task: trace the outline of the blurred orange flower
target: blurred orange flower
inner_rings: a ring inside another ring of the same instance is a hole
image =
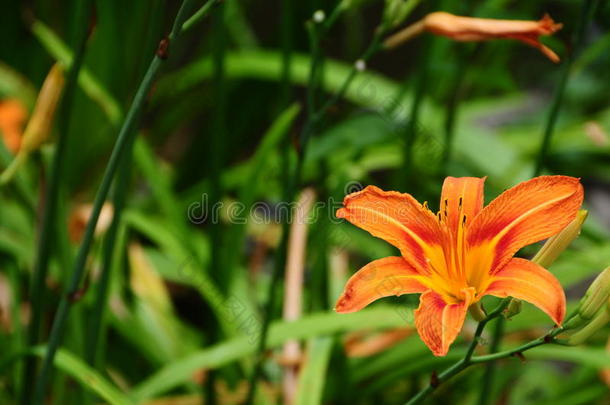
[[[81,241],[93,209],[93,204],[80,204],[73,209],[68,219],[68,234],[71,241],[76,243]],[[112,204],[108,203],[104,203],[95,229],[95,236],[98,236],[104,233],[110,226],[114,213]]]
[[[342,313],[358,311],[379,298],[410,293],[421,293],[419,308],[415,312],[415,325],[421,338],[436,356],[444,356],[461,329],[469,306],[478,302],[484,296],[513,297],[527,301],[539,307],[558,325],[562,322],[566,309],[565,296],[561,285],[551,273],[532,261],[512,257],[522,247],[547,238],[559,232],[575,218],[583,200],[583,189],[578,179],[564,176],[541,176],[522,183],[506,191],[484,208],[483,193],[484,178],[446,178],[442,190],[440,211],[435,215],[423,204],[418,203],[412,196],[371,186],[345,197],[344,208],[338,209],[337,216],[343,218],[400,249],[401,256],[384,258],[371,262],[351,277],[336,305],[336,311]]]
[[[386,47],[394,47],[422,32],[427,31],[437,35],[445,36],[457,41],[481,41],[495,39],[515,39],[538,49],[553,62],[560,62],[558,55],[539,41],[540,36],[553,34],[562,28],[562,24],[556,22],[546,13],[540,21],[488,19],[459,16],[444,12],[429,13],[425,18],[394,35],[385,42]]]
[[[23,104],[17,99],[8,99],[0,101],[0,131],[3,140],[7,148],[14,154],[17,152],[21,144],[23,132],[24,124],[27,118],[28,114],[27,110]]]

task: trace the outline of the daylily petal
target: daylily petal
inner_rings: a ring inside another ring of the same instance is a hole
[[[337,217],[346,219],[355,225],[384,240],[399,248],[403,257],[422,274],[428,274],[430,270],[430,263],[445,267],[441,244],[442,238],[439,225],[435,215],[409,195],[391,191],[387,192],[373,186],[368,186],[363,190],[346,196],[344,200],[344,208],[337,210]]]
[[[475,217],[483,207],[484,199],[484,184],[485,178],[465,177],[458,178],[452,177],[447,177],[443,183],[440,204],[440,211],[443,212],[446,210],[448,223],[452,231],[457,233],[457,227],[461,224],[462,216],[466,216],[467,220]]]
[[[430,290],[422,294],[420,298],[420,304],[418,308],[415,312],[415,325],[422,340],[430,349],[435,356],[443,356],[447,354],[450,346],[454,341],[459,333],[463,325],[466,313],[474,294],[473,289],[465,289],[466,300],[452,304],[446,303],[441,296],[434,291]]]
[[[509,296],[529,302],[542,310],[559,326],[565,317],[566,307],[566,300],[564,292],[558,280],[547,270],[535,263],[531,261],[519,258],[513,258],[494,276],[491,283],[483,295],[491,295],[504,298]]]
[[[348,280],[343,293],[336,303],[335,310],[340,313],[347,313],[360,310],[379,298],[390,296],[397,296],[410,293],[420,293],[429,289],[421,283],[426,281],[424,276],[420,275],[403,257],[387,257],[372,262],[365,266],[357,272]]]
[[[559,232],[574,219],[583,201],[583,189],[578,178],[563,176],[541,176],[522,183],[504,192],[481,211],[467,228],[467,241],[470,257],[483,257],[486,252],[491,261],[484,266],[493,273],[500,270],[520,248],[549,237]],[[480,271],[481,267],[473,265],[474,258],[471,262],[475,272]]]

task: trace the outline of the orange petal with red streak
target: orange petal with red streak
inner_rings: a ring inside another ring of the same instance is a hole
[[[456,233],[458,226],[462,220],[461,215],[465,215],[467,219],[471,219],[483,209],[484,197],[484,184],[485,178],[465,177],[456,178],[454,177],[447,177],[443,182],[440,205],[440,211],[447,210],[447,216],[450,228]]]
[[[494,276],[491,283],[483,295],[491,295],[504,298],[509,296],[526,301],[538,307],[544,312],[559,326],[565,317],[566,307],[566,300],[564,292],[558,280],[547,270],[535,263],[531,261],[519,258],[513,258],[498,272]]]
[[[402,255],[415,269],[423,274],[429,273],[429,260],[445,263],[441,245],[442,237],[436,216],[420,204],[410,195],[392,191],[385,191],[373,186],[368,186],[363,190],[346,196],[344,200],[344,208],[337,210],[337,217],[346,219],[355,225],[384,240],[400,249]]]
[[[540,176],[520,184],[504,192],[481,211],[467,228],[467,241],[470,248],[489,244],[490,254],[494,257],[490,267],[492,273],[500,270],[520,248],[552,236],[560,231],[574,219],[583,201],[583,189],[578,178],[563,176]]]
[[[452,304],[446,303],[441,296],[434,291],[430,290],[422,294],[420,298],[420,304],[418,308],[415,312],[415,325],[422,340],[430,349],[435,356],[443,356],[447,354],[450,346],[454,341],[459,333],[463,325],[467,310],[472,300],[473,294],[472,289],[466,289],[468,293],[465,301]]]
[[[420,275],[403,257],[386,257],[372,262],[362,268],[349,279],[342,294],[336,303],[335,310],[340,313],[346,313],[358,311],[379,298],[390,296],[397,296],[410,293],[419,293],[428,289],[421,283],[426,281],[425,277]]]

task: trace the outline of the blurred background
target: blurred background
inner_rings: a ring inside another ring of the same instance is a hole
[[[333,216],[345,195],[368,185],[407,192],[436,209],[444,176],[486,176],[486,202],[510,186],[541,173],[581,177],[589,216],[580,236],[550,269],[560,279],[572,308],[594,277],[610,263],[610,6],[604,1],[421,0],[283,1],[193,1],[186,16],[204,10],[178,37],[158,45],[170,32],[181,2],[174,0],[90,1],[76,0],[3,1],[0,14],[0,168],[0,404],[35,403],[32,397],[63,295],[69,315],[61,326],[61,344],[44,393],[46,404],[243,404],[256,374],[255,403],[343,404],[402,403],[430,382],[430,376],[461,358],[477,324],[470,319],[448,356],[435,359],[414,331],[412,315],[418,297],[386,298],[355,314],[337,315],[332,309],[349,275],[371,260],[395,254],[394,248]],[[483,366],[471,368],[440,388],[430,403],[483,404],[601,404],[610,402],[610,329],[606,326],[579,347],[544,346],[498,363],[491,378]],[[437,9],[482,18],[537,20],[548,12],[564,29],[541,40],[562,58],[557,65],[536,49],[510,39],[470,43],[424,34],[390,51],[379,47],[383,38]],[[79,247],[87,244],[86,227],[124,120],[135,124],[124,132],[136,140],[125,143],[80,276],[73,281]],[[515,346],[544,334],[553,325],[543,313],[526,303],[521,313],[506,324],[502,347]],[[42,86],[56,62],[64,68],[64,92],[72,95],[68,106],[43,97]],[[132,122],[127,114],[155,54],[161,65]],[[67,72],[77,53],[84,57],[76,85]],[[521,252],[529,258],[541,245],[534,245]],[[481,351],[488,349],[489,332],[484,333]]]

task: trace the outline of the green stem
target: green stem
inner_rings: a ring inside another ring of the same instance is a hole
[[[293,4],[292,0],[283,0],[282,5],[281,27],[282,49],[282,64],[280,88],[281,108],[284,109],[288,107],[291,98],[292,76],[291,68],[293,49]],[[288,191],[290,180],[290,157],[291,139],[289,136],[285,136],[280,145],[281,149],[281,165],[282,169],[281,178],[281,183],[283,186],[283,201],[289,201]]]
[[[57,225],[56,220],[60,190],[61,177],[64,170],[70,124],[71,113],[78,75],[84,59],[90,17],[93,8],[92,1],[81,2],[77,12],[78,26],[79,31],[77,35],[76,50],[67,78],[64,96],[61,108],[60,127],[56,148],[51,165],[50,176],[43,209],[41,228],[37,249],[37,254],[33,271],[29,296],[31,304],[32,316],[27,335],[27,346],[33,346],[38,342],[43,316],[45,289],[45,283],[53,242],[53,235]],[[31,399],[31,384],[35,374],[36,358],[28,357],[24,366],[20,400],[21,405],[29,404]]]
[[[281,109],[287,108],[290,102],[291,94],[291,83],[292,79],[291,74],[291,69],[293,38],[293,0],[282,0],[282,5],[281,14],[282,12],[281,27],[282,53],[282,66],[280,86]]]
[[[306,92],[308,118],[308,122],[312,120],[316,110],[315,106],[317,95],[317,90],[320,83],[320,78],[322,57],[319,44],[320,34],[316,22],[312,21],[308,21],[306,26],[309,40],[309,44],[311,51],[311,64],[309,73],[308,84]]]
[[[317,122],[321,120],[330,109],[342,99],[358,72],[358,68],[354,62],[346,78],[337,92],[330,98],[323,105],[317,113],[314,119]],[[375,33],[372,41],[365,51],[357,61],[367,62],[375,53],[381,49],[381,41],[385,32],[385,27],[380,27]]]
[[[93,306],[89,318],[85,351],[85,361],[94,368],[103,369],[103,356],[106,345],[99,343],[105,341],[106,329],[105,317],[108,292],[112,271],[116,266],[117,259],[123,252],[117,251],[116,244],[118,234],[121,228],[122,215],[126,202],[130,181],[136,136],[133,137],[131,143],[127,145],[125,154],[118,170],[117,179],[113,189],[112,200],[113,214],[112,221],[104,237],[102,252],[100,275],[95,288]],[[147,49],[154,49],[155,39],[158,35],[155,22],[163,11],[161,0],[153,0],[150,5],[150,20],[147,31]],[[91,403],[91,396],[87,396],[86,404]]]
[[[78,290],[84,272],[87,259],[93,240],[94,233],[101,210],[124,152],[127,148],[135,134],[134,130],[140,117],[146,97],[151,87],[165,55],[158,53],[153,59],[137,91],[118,136],[99,188],[95,198],[90,218],[87,224],[81,244],[73,267],[68,285],[63,295],[53,322],[46,353],[40,373],[36,381],[33,404],[38,405],[43,403],[46,387],[50,378],[53,363],[56,352],[61,344],[66,321],[73,302],[72,298]],[[180,33],[180,29],[193,0],[183,0],[169,36],[169,41],[176,39]]]
[[[500,316],[509,303],[511,298],[507,298],[502,301],[486,318],[478,324],[475,336],[463,358],[441,373],[434,382],[434,384],[430,384],[407,402],[406,405],[411,405],[418,404],[438,388],[441,384],[465,369],[472,365],[490,362],[518,355],[526,351],[544,344],[558,343],[554,338],[567,329],[564,327],[555,328],[544,336],[512,349],[486,355],[476,356],[472,356],[477,344],[486,324],[490,321]]]
[[[567,55],[565,61],[562,66],[559,79],[546,123],[541,144],[539,150],[535,167],[534,176],[540,175],[546,163],[552,137],[558,117],[568,79],[571,72],[571,68],[574,61],[577,50],[581,48],[583,41],[585,31],[592,19],[593,15],[599,0],[586,0],[583,1],[579,20],[572,38],[571,49]]]
[[[279,282],[286,260],[285,254],[287,243],[286,233],[288,229],[284,225],[282,236],[276,257],[277,263],[273,269],[271,283],[267,292],[267,299],[259,343],[254,367],[249,379],[249,385],[246,404],[253,403],[256,393],[258,379],[262,371],[263,355],[268,333],[268,328],[272,318],[272,312],[275,305],[275,296],[274,292]],[[282,40],[282,63],[281,90],[282,107],[286,106],[290,101],[292,75],[291,75],[292,47],[292,39],[293,11],[292,0],[284,0],[282,4],[281,36]],[[290,190],[291,181],[290,176],[290,137],[285,137],[281,144],[283,200],[290,201],[292,197]]]
[[[422,401],[429,395],[436,390],[439,385],[448,380],[473,364],[473,354],[479,342],[480,337],[482,334],[487,323],[500,316],[502,312],[508,305],[510,299],[504,299],[487,317],[478,324],[473,339],[468,348],[463,358],[438,375],[436,379],[429,384],[425,388],[421,390],[406,403],[406,405],[412,405],[420,403]]]
[[[122,212],[124,208],[128,190],[131,171],[133,143],[136,137],[132,137],[130,143],[126,148],[125,156],[123,157],[114,188],[112,201],[113,207],[113,218],[104,239],[100,277],[96,284],[96,290],[93,307],[89,324],[85,356],[87,363],[95,367],[97,363],[98,345],[102,338],[103,323],[107,300],[111,271],[114,261],[114,255],[119,253],[115,251],[115,245],[121,222]]]
[[[224,156],[223,143],[227,136],[226,125],[226,109],[225,60],[226,42],[225,27],[225,4],[221,2],[212,15],[213,25],[213,75],[215,107],[210,146],[211,155],[209,159],[211,163],[210,178],[210,201],[214,204],[221,201],[223,194],[221,178]],[[218,286],[227,286],[231,284],[232,274],[236,269],[233,260],[236,256],[226,257],[223,249],[212,249],[209,273]],[[218,403],[215,387],[217,372],[211,369],[203,385],[205,394],[203,399],[207,405],[214,405]],[[216,247],[223,246],[224,238],[223,223],[213,221],[210,225],[210,233],[211,245]],[[221,338],[218,326],[218,321],[214,319],[213,311],[209,314],[211,327],[209,339],[214,342]]]
[[[211,12],[213,6],[215,6],[223,0],[208,0],[204,5],[183,23],[181,27],[180,34],[181,34],[187,31],[197,24]]]
[[[402,177],[406,183],[407,188],[413,185],[412,179],[414,178],[413,173],[413,150],[417,137],[417,130],[421,106],[425,95],[428,72],[429,69],[430,49],[433,39],[427,36],[423,59],[418,65],[418,72],[415,85],[414,96],[404,134],[404,139],[405,145],[403,155]]]
[[[490,361],[486,366],[481,387],[479,399],[479,404],[484,405],[489,401],[490,393],[493,386],[496,366],[496,361]],[[505,319],[501,317],[497,319],[493,333],[490,348],[490,353],[495,353],[498,351],[504,331]]]

